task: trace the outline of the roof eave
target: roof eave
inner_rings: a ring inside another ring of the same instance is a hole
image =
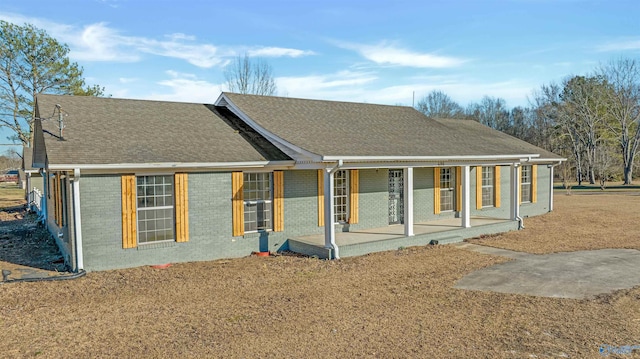
[[[48,168],[51,170],[69,170],[73,169],[88,170],[106,170],[104,171],[121,170],[131,171],[134,170],[160,170],[183,169],[230,169],[253,168],[258,168],[270,166],[293,166],[296,162],[292,160],[286,161],[258,161],[236,162],[187,162],[165,163],[128,163],[106,164],[49,164]]]
[[[453,161],[477,161],[498,160],[500,161],[511,160],[515,162],[531,162],[540,157],[540,154],[517,154],[513,155],[472,155],[450,156],[333,156],[322,156],[322,162],[345,161],[351,161],[364,162],[373,161],[377,162],[384,161],[421,161],[430,162]]]

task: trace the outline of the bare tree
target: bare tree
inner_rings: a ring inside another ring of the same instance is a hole
[[[600,67],[597,72],[607,80],[612,89],[606,92],[608,108],[608,120],[606,124],[608,128],[615,137],[622,157],[624,184],[628,185],[632,184],[634,160],[640,146],[640,63],[634,59],[619,59]]]
[[[236,57],[227,67],[224,72],[225,80],[229,91],[244,94],[266,95],[267,96],[276,94],[277,88],[272,72],[272,68],[265,60],[258,58],[251,58],[246,54]]]
[[[509,128],[509,111],[506,106],[506,103],[504,99],[484,96],[480,103],[472,103],[467,107],[466,114],[473,119],[491,128],[506,132]]]
[[[438,118],[464,118],[464,112],[462,107],[443,92],[438,90],[434,90],[420,100],[416,105],[416,109],[428,116]]]

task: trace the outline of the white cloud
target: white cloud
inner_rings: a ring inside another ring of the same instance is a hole
[[[376,80],[377,76],[371,73],[361,72],[342,71],[337,73],[296,77],[280,77],[276,78],[278,89],[281,95],[304,98],[343,100],[352,99],[349,97],[344,97],[360,91],[360,87]]]
[[[460,65],[467,61],[463,59],[459,58],[437,55],[429,53],[419,53],[400,48],[386,42],[382,42],[376,45],[369,45],[340,42],[335,42],[339,47],[355,51],[367,59],[381,65],[388,65],[421,68],[444,68],[455,67]]]
[[[140,79],[136,78],[128,78],[122,77],[117,80],[122,84],[127,84],[131,83],[136,82]]]
[[[146,99],[165,101],[185,102],[198,103],[213,103],[219,95],[222,87],[220,84],[214,84],[207,81],[203,80],[192,74],[181,73],[174,71],[167,71],[168,79],[160,81],[156,84],[163,86],[169,90],[169,92],[159,93],[153,93],[143,98]]]
[[[263,47],[246,51],[249,56],[268,57],[290,57],[294,58],[304,56],[312,55],[316,54],[312,51],[286,48],[272,47]]]
[[[619,41],[614,41],[603,44],[597,47],[597,50],[601,52],[627,51],[640,50],[640,39],[629,39],[625,40]]]
[[[160,40],[152,38],[129,36],[124,35],[104,22],[90,24],[81,28],[40,19],[7,13],[0,13],[0,19],[19,24],[29,23],[39,28],[47,29],[48,34],[71,47],[70,57],[75,60],[90,61],[131,62],[140,61],[144,54],[180,59],[200,68],[223,67],[229,60],[247,46],[219,47],[209,43],[198,42],[194,36],[182,33],[169,34]],[[260,47],[247,51],[251,56],[280,57],[299,57],[313,54],[313,51],[276,47]]]

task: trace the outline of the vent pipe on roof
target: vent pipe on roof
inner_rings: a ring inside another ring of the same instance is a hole
[[[58,118],[59,138],[60,141],[64,141],[63,132],[64,128],[65,128],[61,106],[58,104],[55,105],[57,109],[59,114]]]

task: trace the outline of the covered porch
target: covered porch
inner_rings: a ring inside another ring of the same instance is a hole
[[[470,227],[462,227],[462,218],[449,218],[417,223],[413,223],[413,235],[405,236],[405,225],[399,224],[382,227],[345,232],[335,232],[335,243],[339,248],[341,257],[346,257],[362,255],[369,253],[398,249],[398,248],[431,244],[444,244],[460,242],[468,238],[476,237],[480,235],[500,233],[518,229],[519,223],[514,220],[488,217],[472,216],[470,220]],[[298,253],[326,259],[335,258],[332,247],[326,246],[324,233],[315,235],[301,236],[288,239],[289,250]]]

